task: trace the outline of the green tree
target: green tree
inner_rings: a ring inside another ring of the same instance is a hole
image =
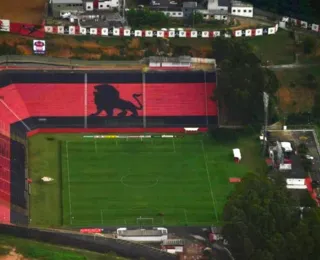
[[[320,241],[320,218],[319,209],[310,204],[311,209],[303,213],[303,220],[300,219],[300,215],[299,202],[291,197],[291,193],[286,189],[285,184],[281,181],[273,181],[261,175],[252,174],[248,174],[236,187],[234,191],[230,196],[224,208],[223,217],[225,224],[222,231],[224,236],[229,241],[229,246],[235,258],[240,259],[259,260],[257,259],[277,260],[319,259],[319,250],[318,246]]]
[[[130,9],[127,13],[127,19],[130,26],[134,28],[141,28],[139,29],[146,27],[167,27],[169,21],[168,16],[166,16],[163,12],[159,12],[147,10],[135,9]]]
[[[317,39],[314,37],[308,36],[303,40],[302,44],[303,48],[303,52],[306,54],[311,54],[315,52],[317,44]]]
[[[299,154],[299,155],[304,156],[307,154],[309,150],[306,144],[304,143],[300,143],[297,148],[297,150]]]
[[[245,124],[262,122],[264,117],[264,107],[262,99],[262,93],[266,91],[269,95],[269,99],[271,104],[276,102],[275,94],[280,86],[274,73],[268,69],[262,68],[259,59],[253,53],[251,48],[245,40],[218,38],[213,41],[213,55],[217,62],[218,66],[218,85],[213,94],[213,98],[219,101],[220,104],[228,108],[228,119]],[[275,115],[274,106],[270,105],[269,114],[271,119]]]

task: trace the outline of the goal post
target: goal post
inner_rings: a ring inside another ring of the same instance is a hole
[[[154,224],[154,218],[148,217],[143,217],[141,216],[137,218],[136,221],[137,225],[141,228],[144,226],[153,226]]]

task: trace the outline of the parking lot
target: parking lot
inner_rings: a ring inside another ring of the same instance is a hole
[[[275,139],[282,142],[286,141],[292,143],[294,147],[297,147],[300,143],[304,142],[307,146],[309,150],[307,154],[313,157],[313,171],[311,174],[312,180],[320,180],[320,157],[317,148],[317,144],[313,130],[307,129],[301,130],[270,130],[270,138]],[[293,154],[291,158],[292,162],[292,171],[289,172],[287,178],[303,178],[307,177],[307,172],[306,174],[302,166],[301,161],[299,155]]]

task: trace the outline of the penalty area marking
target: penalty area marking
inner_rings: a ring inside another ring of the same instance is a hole
[[[70,224],[72,224],[72,213],[71,196],[70,179],[70,170],[69,155],[69,151],[68,147],[69,141],[66,141],[66,151],[67,165],[67,169],[68,185],[68,190],[69,204],[70,220]]]
[[[120,181],[122,184],[123,185],[127,187],[134,188],[148,188],[156,186],[158,184],[159,180],[156,176],[156,178],[152,184],[146,185],[134,185],[126,184],[124,180],[129,176],[134,176],[137,174],[128,174],[123,176],[122,176]],[[151,174],[150,174],[146,174],[146,176],[155,176]]]

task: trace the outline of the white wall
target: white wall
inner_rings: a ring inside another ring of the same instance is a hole
[[[198,13],[202,14],[204,19],[207,20],[226,20],[228,19],[228,15],[227,14],[219,15],[213,15],[209,14],[209,11],[207,10],[197,10]]]
[[[119,0],[111,0],[109,1],[99,2],[98,7],[99,10],[106,10],[119,7]]]
[[[117,238],[123,240],[129,241],[146,242],[161,242],[168,239],[168,235],[156,236],[150,236],[142,237],[144,236],[139,237],[138,235],[137,237],[131,236],[133,237],[129,236],[129,237],[118,235]]]
[[[240,6],[242,7],[232,7],[231,10],[231,14],[233,15],[247,17],[253,17],[253,7],[244,7]]]
[[[208,4],[207,9],[210,10],[217,10],[218,8],[218,0],[208,0]]]
[[[180,11],[163,11],[164,14],[170,16],[168,17],[181,18],[183,17],[183,13],[182,10]]]
[[[87,11],[93,11],[93,2],[86,2],[85,9]]]

